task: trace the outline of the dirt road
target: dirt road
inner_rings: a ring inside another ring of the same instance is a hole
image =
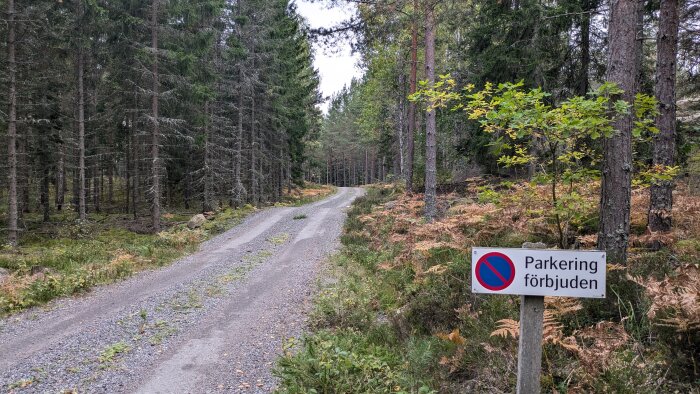
[[[346,209],[363,190],[352,188],[341,188],[338,193],[324,200],[301,207],[268,209],[251,216],[238,226],[204,243],[198,252],[160,270],[140,274],[118,284],[103,287],[83,297],[60,300],[51,304],[48,311],[36,309],[0,321],[0,389],[12,392],[86,392],[117,393],[124,392],[157,393],[270,392],[275,383],[270,370],[287,339],[299,334],[303,328],[306,308],[315,283],[319,263],[337,248]]]

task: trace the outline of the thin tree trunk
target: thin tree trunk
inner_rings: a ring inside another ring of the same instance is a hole
[[[636,39],[635,43],[636,63],[635,70],[636,68],[635,92],[642,92],[644,89],[644,80],[645,78],[643,66],[644,60],[644,43],[645,39],[644,24],[644,12],[645,14],[644,5],[647,0],[638,0],[636,18],[636,33],[635,35]]]
[[[203,178],[204,185],[203,208],[203,212],[211,211],[213,207],[212,202],[212,182],[210,148],[209,133],[210,131],[208,121],[204,127],[204,180]],[[209,109],[209,103],[207,102],[204,107],[204,113],[208,115]]]
[[[254,90],[251,96],[251,127],[250,150],[250,172],[251,182],[250,186],[252,203],[257,206],[259,202],[258,189],[258,179],[256,175],[256,141],[255,112],[256,108],[255,103]]]
[[[78,184],[78,207],[79,217],[81,221],[86,220],[86,177],[85,154],[85,103],[84,80],[84,55],[81,43],[77,55],[78,103]]]
[[[192,177],[191,164],[193,160],[192,155],[193,147],[188,141],[187,148],[187,152],[185,156],[184,172],[185,176],[184,178],[183,193],[184,205],[185,209],[190,209],[190,204],[192,192],[191,193],[192,183]]]
[[[60,212],[62,209],[64,203],[66,186],[65,173],[65,149],[63,139],[59,130],[58,154],[58,158],[56,168],[56,178],[55,183],[56,189],[55,198],[56,210]]]
[[[48,157],[44,154],[41,159],[42,161],[42,172],[41,189],[40,198],[42,207],[43,217],[43,221],[47,223],[50,219],[50,206],[49,195],[50,173],[50,164],[48,161]]]
[[[436,200],[436,148],[436,113],[434,109],[428,109],[426,116],[426,155],[425,194],[425,210],[424,215],[428,221],[432,221],[435,217],[437,213]],[[434,9],[426,8],[425,56],[426,68],[426,73],[428,85],[432,87],[435,82],[435,49],[436,31]]]
[[[592,3],[593,0],[583,0],[583,13],[581,14],[580,29],[580,48],[581,54],[577,94],[584,97],[588,92],[589,88],[589,80],[588,76],[590,64],[590,28],[592,16],[590,12],[593,8]]]
[[[619,117],[613,124],[617,132],[613,137],[604,139],[603,146],[604,154],[601,187],[600,214],[600,228],[598,238],[598,248],[607,251],[609,262],[625,263],[630,227],[630,221],[632,162],[631,134],[633,123],[632,115],[628,114]],[[611,3],[611,13],[609,27],[610,47],[607,80],[617,84],[624,92],[621,98],[629,103],[634,101],[637,74],[636,65],[637,0],[617,0]]]
[[[140,161],[142,156],[141,149],[136,131],[131,135],[131,147],[132,145],[134,175],[132,183],[132,210],[134,219],[136,220],[138,216],[139,195],[140,183]]]
[[[17,154],[18,162],[17,168],[18,166],[19,175],[18,179],[19,185],[19,212],[24,213],[31,213],[31,207],[29,194],[32,182],[31,179],[30,159],[27,150],[27,145],[30,137],[31,129],[27,128],[25,135],[18,135],[18,156]]]
[[[659,132],[653,139],[653,165],[666,167],[674,165],[675,159],[676,109],[676,96],[675,92],[676,76],[676,64],[679,22],[679,0],[661,0],[657,38],[657,56],[655,94],[659,104],[659,113],[656,122]],[[649,227],[652,231],[669,231],[672,225],[673,181],[660,181],[652,184],[650,192]]]
[[[259,189],[258,198],[259,203],[265,201],[266,197],[264,190],[264,183],[265,179],[263,177],[264,172],[263,171],[263,154],[262,133],[257,130],[258,140],[257,144],[259,156],[258,161],[258,185]]]
[[[101,207],[100,205],[102,193],[102,178],[101,173],[102,169],[100,164],[100,160],[101,154],[97,153],[99,151],[97,135],[93,132],[93,137],[94,155],[92,168],[93,182],[93,204],[95,213],[100,213]]]
[[[131,122],[131,118],[129,116],[128,120],[129,124],[127,126],[128,133],[127,137],[127,141],[125,141],[127,145],[127,149],[125,153],[125,167],[126,172],[125,177],[125,202],[124,211],[128,214],[130,206],[131,182],[131,163],[132,153],[133,147],[131,141],[132,141],[133,125]]]
[[[348,179],[347,174],[348,176],[347,165],[347,161],[346,156],[347,155],[343,154],[343,186],[346,187],[348,186]]]
[[[160,231],[160,217],[161,205],[160,196],[161,192],[160,187],[159,148],[159,138],[160,134],[159,123],[159,72],[158,68],[159,64],[158,55],[158,0],[153,0],[152,6],[151,25],[151,31],[153,58],[153,67],[152,71],[153,77],[152,108],[153,125],[152,126],[151,145],[152,195],[152,224],[154,233]]]
[[[365,164],[364,168],[365,172],[365,184],[369,184],[370,182],[369,163],[369,158],[367,149],[365,149]]]
[[[405,105],[405,77],[402,58],[399,63],[398,90],[397,104],[396,117],[397,115],[396,124],[396,135],[397,143],[396,145],[397,151],[394,162],[394,171],[397,176],[405,177],[404,156],[404,142],[405,138],[404,133],[405,125],[404,127]]]
[[[353,186],[357,186],[357,175],[356,168],[357,162],[358,161],[354,160],[352,162],[352,180],[351,185]]]
[[[406,190],[409,194],[413,192],[413,174],[414,152],[415,149],[414,140],[417,127],[416,103],[410,100],[408,110],[408,126],[406,138],[406,155],[405,170]],[[409,83],[410,85],[409,94],[414,94],[417,89],[417,73],[418,33],[418,16],[419,4],[418,0],[414,0],[413,4],[414,12],[411,28],[411,58]]]
[[[9,169],[8,178],[9,187],[8,204],[8,242],[12,247],[16,247],[18,242],[18,215],[17,192],[17,160],[16,145],[17,141],[16,114],[16,78],[17,66],[15,54],[15,15],[14,0],[8,0],[7,5],[7,12],[8,36],[7,40],[8,60],[8,95],[9,100],[8,123],[8,165]]]
[[[237,207],[241,206],[245,198],[245,190],[241,178],[242,154],[242,145],[244,136],[243,125],[243,114],[244,116],[243,104],[244,104],[242,87],[240,85],[238,95],[238,123],[237,127],[238,133],[236,137],[235,156],[235,167],[234,171],[235,183],[234,199]],[[239,69],[239,76],[240,84],[242,85],[243,81],[243,70],[241,66]]]
[[[110,211],[114,202],[114,157],[113,153],[114,145],[114,131],[115,130],[111,129],[108,138],[108,145],[109,152],[107,156],[107,166],[108,188],[108,203],[110,207]]]

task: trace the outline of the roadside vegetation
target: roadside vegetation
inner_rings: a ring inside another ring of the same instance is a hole
[[[27,228],[16,249],[8,247],[0,249],[0,316],[43,304],[55,298],[84,292],[97,285],[109,283],[128,277],[137,272],[166,265],[183,256],[196,251],[200,243],[235,226],[257,209],[249,204],[237,209],[228,207],[206,213],[207,220],[199,227],[191,229],[186,225],[195,212],[175,208],[162,216],[164,230],[155,234],[148,232],[146,220],[134,220],[132,215],[125,214],[91,213],[87,221],[76,220],[72,211],[52,215],[50,222],[43,222],[40,216],[27,215],[25,224]],[[309,184],[305,188],[295,189],[283,197],[286,205],[298,205],[321,199],[335,191],[332,187]]]
[[[438,199],[439,218],[431,223],[423,219],[423,195],[408,195],[395,185],[373,187],[352,206],[342,240],[343,249],[330,265],[328,274],[337,279],[319,291],[312,315],[309,335],[290,343],[276,370],[281,380],[280,393],[320,392],[512,392],[516,380],[519,319],[519,296],[479,295],[470,293],[470,246],[521,247],[524,242],[545,242],[550,248],[560,244],[560,226],[566,226],[568,242],[575,247],[595,247],[598,217],[598,184],[578,184],[578,213],[556,219],[548,215],[550,186],[533,182],[513,182],[473,177]],[[633,190],[631,246],[627,265],[609,265],[607,296],[606,300],[555,298],[546,298],[542,380],[543,392],[604,392],[627,393],[697,392],[700,385],[700,229],[700,198],[680,182],[674,195],[674,229],[669,233],[647,232],[648,189],[640,187]]]

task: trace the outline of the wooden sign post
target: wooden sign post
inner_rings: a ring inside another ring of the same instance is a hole
[[[583,251],[539,249],[473,248],[472,255],[472,293],[521,295],[517,388],[517,394],[540,394],[540,379],[542,352],[544,310],[544,296],[595,298],[605,298],[606,282],[606,253],[601,251]]]
[[[542,352],[543,327],[544,311],[544,296],[521,296],[519,341],[517,387],[516,393],[521,394],[540,393],[540,379]]]

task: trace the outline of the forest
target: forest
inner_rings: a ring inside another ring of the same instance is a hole
[[[204,349],[217,349],[225,367],[203,365],[201,393],[212,390],[294,393],[369,392],[374,393],[513,392],[517,375],[520,297],[471,293],[471,247],[540,248],[607,252],[607,296],[603,299],[545,297],[543,307],[541,392],[698,393],[700,383],[700,0],[308,0],[323,7],[351,7],[353,14],[345,21],[312,29],[292,0],[4,1],[0,50],[3,144],[0,154],[0,318],[0,351],[22,349],[23,331],[62,313],[66,297],[77,296],[76,305],[94,311],[104,288],[123,292],[113,316],[96,315],[72,320],[83,336],[82,325],[97,321],[106,332],[128,332],[108,343],[96,341],[95,352],[74,372],[39,373],[61,368],[72,343],[48,349],[54,339],[46,335],[46,360],[37,361],[31,347],[11,362],[29,360],[16,371],[0,362],[0,381],[9,391],[90,390],[131,368],[143,377],[142,352],[162,364],[159,346],[215,337]],[[335,50],[348,44],[359,58],[363,74],[329,97],[323,97],[315,62],[320,50]],[[124,280],[142,290],[131,293],[110,283]],[[216,336],[243,327],[241,340]],[[162,286],[149,283],[150,269],[163,277]],[[303,317],[303,332],[283,317]],[[222,322],[242,325],[211,333]],[[225,372],[221,382],[205,377]],[[246,348],[275,347],[271,353]],[[142,293],[163,301],[155,306]]]
[[[3,43],[4,126],[7,131],[3,155],[2,198],[7,202],[5,235],[10,246],[18,243],[32,213],[39,212],[47,223],[53,213],[71,208],[80,220],[86,220],[91,212],[132,212],[135,218],[150,217],[147,230],[158,232],[163,211],[169,206],[199,207],[204,213],[224,204],[234,206],[279,201],[285,187],[301,182],[305,139],[317,129],[320,113],[316,107],[318,78],[311,64],[313,58],[301,19],[285,1],[229,2],[215,0],[146,2],[55,1],[5,2],[6,22],[2,27]]]

